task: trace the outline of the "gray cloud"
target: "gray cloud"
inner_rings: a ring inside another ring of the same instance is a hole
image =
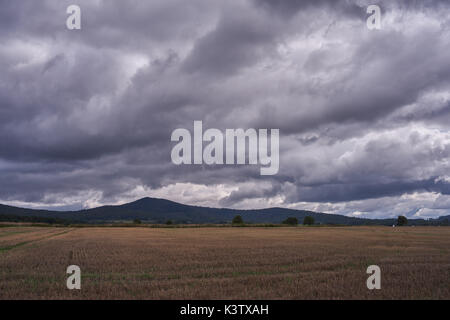
[[[344,15],[361,19],[364,12],[364,7],[352,1],[343,1],[339,2],[331,0],[254,0],[255,4],[272,13],[280,14],[284,17],[291,17],[302,10],[334,10]]]
[[[193,49],[186,59],[183,66],[186,71],[191,73],[198,72],[209,74],[212,76],[233,75],[241,67],[249,68],[259,62],[261,58],[274,53],[275,40],[282,25],[272,20],[267,16],[250,11],[238,12],[243,9],[239,7],[225,10],[215,29],[196,41]]]

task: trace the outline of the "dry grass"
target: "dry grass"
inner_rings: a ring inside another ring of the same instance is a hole
[[[369,299],[450,299],[450,227],[439,227],[392,228],[386,227],[298,228],[207,228],[185,229],[113,228],[0,228],[0,299]],[[72,264],[80,265],[82,272],[82,288],[79,292],[66,289],[66,267]],[[366,267],[372,264],[380,265],[382,272],[382,289],[370,291],[366,288]]]

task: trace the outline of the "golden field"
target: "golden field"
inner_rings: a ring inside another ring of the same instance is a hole
[[[65,228],[15,226],[0,228],[0,299],[450,299],[450,227],[296,227],[274,228],[148,228],[144,227],[128,228],[107,227]],[[67,290],[66,285],[66,268],[70,265],[80,265],[82,274],[81,290]],[[366,286],[366,267],[377,264],[381,269],[381,290],[368,290]]]

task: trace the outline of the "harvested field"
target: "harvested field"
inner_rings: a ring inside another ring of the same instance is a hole
[[[450,299],[450,227],[319,227],[263,228],[82,228],[0,227],[0,299]],[[82,290],[67,290],[66,285],[66,267],[73,264],[80,266],[82,273]],[[377,264],[381,269],[381,290],[368,290],[366,286],[366,267]]]

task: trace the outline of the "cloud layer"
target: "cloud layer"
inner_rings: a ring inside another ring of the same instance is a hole
[[[450,7],[449,1],[377,1],[382,9],[382,30],[368,30],[366,23],[368,1],[272,1],[264,0],[210,1],[152,0],[78,1],[82,11],[82,31],[68,31],[65,26],[67,1],[1,1],[0,30],[0,202],[31,207],[67,209],[125,202],[145,196],[157,196],[197,205],[255,208],[281,206],[368,217],[388,217],[398,215],[433,217],[450,214]],[[202,120],[206,128],[280,128],[280,170],[277,176],[261,177],[257,166],[175,166],[170,161],[171,131],[180,127],[192,130],[193,120]]]

